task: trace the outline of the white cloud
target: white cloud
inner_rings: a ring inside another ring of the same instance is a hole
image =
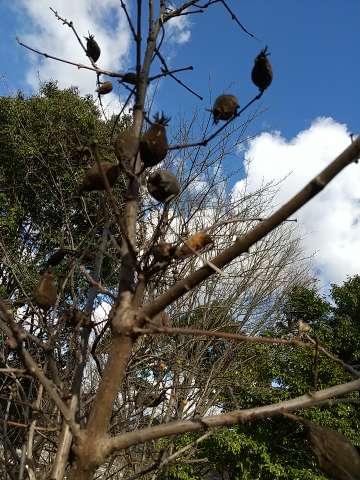
[[[97,63],[102,68],[112,70],[121,70],[125,68],[131,39],[129,30],[125,16],[119,6],[119,0],[103,0],[99,2],[95,0],[50,0],[16,0],[15,8],[28,17],[29,21],[24,23],[24,30],[17,33],[24,42],[41,51],[72,61],[89,65],[89,61],[70,28],[60,22],[49,9],[49,5],[63,17],[72,21],[81,39],[90,32],[94,35],[101,48],[101,56]],[[36,89],[40,80],[58,80],[61,87],[78,86],[81,94],[94,93],[96,86],[96,77],[94,73],[39,56],[40,55],[31,54],[31,65],[26,76],[27,82]],[[106,96],[106,102],[119,100],[114,92]]]
[[[303,246],[306,252],[310,255],[315,252],[314,269],[324,285],[341,282],[349,275],[360,273],[360,174],[358,165],[351,165],[341,173],[316,197],[296,214],[301,229],[304,233]],[[317,118],[308,129],[301,132],[289,142],[278,132],[264,133],[250,142],[245,153],[245,162],[247,190],[256,190],[263,182],[285,178],[274,200],[277,205],[286,201],[349,145],[350,139],[346,126],[330,118]],[[244,188],[246,180],[241,180],[234,186],[234,195],[239,194]]]
[[[168,21],[167,26],[167,32],[169,41],[173,43],[179,44],[183,44],[189,42],[191,37],[191,33],[190,29],[191,23],[186,15],[184,15],[175,17]],[[176,7],[171,7],[172,10]]]

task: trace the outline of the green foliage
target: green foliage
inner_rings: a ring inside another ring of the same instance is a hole
[[[104,212],[110,212],[111,208],[106,208],[106,197],[101,193],[89,194],[81,200],[76,194],[77,186],[85,171],[94,161],[88,148],[94,140],[98,142],[102,158],[115,162],[115,157],[108,143],[114,123],[113,119],[107,123],[101,120],[99,111],[92,96],[81,97],[76,88],[60,90],[54,81],[41,86],[39,93],[25,99],[21,96],[0,98],[0,222],[2,249],[7,252],[7,257],[1,266],[2,282],[8,297],[20,292],[17,278],[21,278],[26,294],[31,292],[38,272],[44,267],[47,256],[60,246],[84,250],[93,253],[99,240],[100,231],[97,226],[105,224]],[[104,272],[106,276],[114,275],[110,262],[106,257]],[[59,280],[63,279],[67,272],[60,266],[55,270]],[[121,199],[121,183],[114,193]]]
[[[253,479],[267,480],[278,479],[321,480],[325,479],[309,446],[303,426],[281,416],[227,429],[221,429],[199,446],[197,458],[208,458],[212,471],[227,475],[231,479]],[[351,375],[345,371],[341,365],[321,354],[316,361],[313,348],[297,348],[286,346],[244,345],[234,362],[235,366],[228,374],[232,381],[232,388],[238,405],[243,409],[273,403],[297,396],[313,390],[325,388],[351,380]],[[348,363],[358,363],[360,335],[357,310],[360,300],[360,279],[356,275],[340,286],[332,285],[332,299],[327,300],[321,297],[316,290],[298,286],[291,291],[280,309],[282,324],[266,334],[290,336],[297,334],[296,326],[300,317],[312,326],[311,335],[330,351],[337,354]],[[328,428],[342,433],[355,445],[360,447],[360,412],[357,403],[352,403],[360,400],[359,392],[354,392],[347,396],[348,402],[298,411],[299,415]],[[224,410],[234,409],[233,399],[225,390],[221,398]],[[182,478],[179,473],[181,469],[177,467],[178,478]]]

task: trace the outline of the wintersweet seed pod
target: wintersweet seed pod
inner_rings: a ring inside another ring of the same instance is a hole
[[[113,90],[113,86],[111,81],[107,81],[102,83],[101,83],[96,90],[100,95],[104,95],[109,93]]]
[[[66,255],[74,255],[77,253],[76,252],[70,249],[63,248],[59,248],[49,257],[46,263],[46,267],[53,266],[57,266],[64,259]]]
[[[130,127],[119,133],[115,141],[115,145],[114,146],[115,150],[115,154],[120,164],[129,167],[133,159],[137,153],[139,148],[139,140],[135,134],[132,125]]]
[[[201,232],[196,233],[188,238],[183,245],[179,246],[176,250],[175,256],[178,258],[184,258],[194,254],[193,250],[199,251],[208,245],[213,243],[212,239],[208,233],[203,231],[199,231]]]
[[[300,318],[298,327],[299,329],[299,335],[308,333],[311,329],[310,325],[302,320]]]
[[[232,118],[236,113],[239,107],[238,99],[233,95],[221,95],[216,98],[212,111],[213,115],[214,123],[218,123],[219,120],[223,120],[226,121]]]
[[[56,304],[57,294],[57,287],[55,278],[52,271],[50,266],[41,276],[38,284],[35,289],[34,294],[34,300],[37,305],[47,311],[51,306],[52,307]]]
[[[180,190],[180,186],[175,176],[166,170],[157,170],[150,175],[148,179],[147,184],[148,190],[151,196],[156,200],[163,203],[170,201],[173,197],[179,194]]]
[[[255,59],[254,64],[251,75],[253,83],[258,87],[261,93],[268,88],[271,83],[273,78],[273,74],[271,65],[267,57],[270,53],[268,51],[266,46],[257,56]]]
[[[87,37],[83,37],[86,39],[87,43],[86,48],[86,52],[87,56],[93,60],[93,62],[95,62],[99,59],[101,52],[101,50],[98,44],[95,40],[93,35],[89,34],[89,36]]]
[[[140,143],[140,156],[145,168],[154,166],[161,162],[166,157],[168,150],[168,143],[166,133],[166,127],[170,119],[163,115],[157,114],[154,118],[154,122],[146,132],[142,136]]]
[[[144,394],[143,392],[139,392],[135,399],[136,406],[139,407],[141,406],[145,408],[152,408],[157,406],[165,400],[166,396],[166,390],[161,391],[163,392],[157,393],[153,392],[155,393]]]
[[[168,242],[165,242],[161,241],[156,245],[155,245],[153,249],[153,253],[155,260],[159,261],[163,261],[171,259],[171,258],[175,253],[176,247],[172,244]]]
[[[128,72],[122,77],[122,81],[129,84],[136,85],[137,79],[137,74],[133,72]]]
[[[285,416],[304,425],[307,430],[312,449],[318,459],[321,470],[334,480],[360,480],[360,456],[355,448],[343,434],[328,429],[306,419],[290,414],[285,414]]]
[[[165,312],[161,312],[153,318],[153,323],[160,327],[171,327],[171,321],[169,315]]]
[[[79,193],[85,192],[105,190],[105,187],[102,175],[97,164],[88,169],[82,182],[79,188]],[[119,166],[106,161],[102,161],[101,165],[111,187],[114,185],[119,175]]]

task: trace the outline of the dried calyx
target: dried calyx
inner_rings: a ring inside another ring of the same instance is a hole
[[[82,182],[79,188],[79,193],[85,192],[105,190],[105,186],[102,174],[99,168],[98,164],[97,164],[88,169]],[[104,173],[106,176],[111,188],[115,184],[120,172],[119,166],[103,160],[100,164]]]
[[[213,115],[214,123],[218,123],[219,119],[220,120],[226,121],[230,119],[236,114],[239,107],[238,99],[233,95],[221,95],[217,97],[214,103],[212,111]]]
[[[318,459],[321,470],[335,480],[360,480],[360,456],[356,449],[345,436],[339,433],[321,426],[306,419],[291,414],[285,413],[284,415],[288,418],[302,424],[306,428],[312,449]]]
[[[113,89],[113,86],[111,81],[107,81],[100,84],[99,85],[96,91],[97,91],[98,94],[103,95],[110,93]]]
[[[147,183],[148,190],[151,196],[156,200],[163,203],[168,202],[174,197],[179,194],[180,190],[180,186],[175,176],[170,172],[166,170],[158,170],[149,175]]]
[[[45,310],[47,310],[52,307],[56,304],[57,294],[57,286],[54,274],[53,276],[51,267],[48,267],[48,269],[42,273],[39,282],[36,287],[33,295],[34,301],[37,305]]]
[[[171,119],[165,117],[163,113],[155,115],[154,121],[150,127],[142,136],[140,143],[140,156],[145,168],[154,166],[161,162],[166,157],[168,150],[168,143],[166,133],[166,127]]]
[[[99,59],[101,52],[101,50],[97,42],[95,41],[94,36],[89,33],[89,37],[83,37],[85,38],[87,42],[86,49],[86,53],[89,58],[91,58],[94,63]]]
[[[258,87],[261,93],[268,88],[271,83],[273,78],[273,74],[271,65],[267,57],[271,54],[268,51],[268,47],[265,47],[257,56],[255,59],[254,64],[251,75],[253,83]]]
[[[176,250],[175,255],[178,258],[184,258],[193,255],[194,251],[198,252],[214,242],[208,233],[204,231],[201,231],[196,233],[191,236],[185,241],[183,245],[179,246]]]

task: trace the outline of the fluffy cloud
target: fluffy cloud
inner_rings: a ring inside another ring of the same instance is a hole
[[[191,34],[190,27],[190,22],[187,16],[183,15],[184,16],[178,16],[171,19],[167,24],[167,32],[169,41],[176,44],[182,44],[186,43],[190,41]],[[174,9],[177,7],[171,6],[170,9]]]
[[[321,279],[323,286],[343,281],[349,275],[360,273],[360,176],[359,167],[354,164],[348,167],[316,197],[296,214],[303,237],[303,246],[306,253],[310,255],[314,253],[314,273]],[[284,179],[274,200],[277,205],[286,201],[341,152],[350,142],[347,127],[330,118],[317,118],[308,129],[301,132],[289,142],[278,132],[264,133],[251,141],[244,153],[247,190],[255,190],[267,181]],[[238,195],[245,187],[245,179],[238,182],[234,188],[234,196]]]
[[[51,5],[54,10],[58,11],[59,15],[73,21],[77,31],[82,38],[89,32],[93,34],[101,47],[102,52],[98,63],[103,69],[120,70],[125,69],[131,38],[125,16],[120,9],[118,0],[78,0],[74,1],[52,0]],[[53,55],[79,63],[90,64],[82,49],[70,28],[58,21],[49,9],[49,2],[45,0],[16,0],[15,7],[18,12],[26,16],[28,20],[23,22],[24,30],[17,33],[24,42],[35,48]],[[75,67],[41,57],[35,54],[31,54],[31,65],[27,73],[27,82],[37,89],[39,80],[57,79],[61,87],[78,86],[82,94],[93,93],[96,86],[96,75],[86,70],[79,70]],[[118,101],[118,97],[112,93],[107,95],[106,102],[113,101]]]

